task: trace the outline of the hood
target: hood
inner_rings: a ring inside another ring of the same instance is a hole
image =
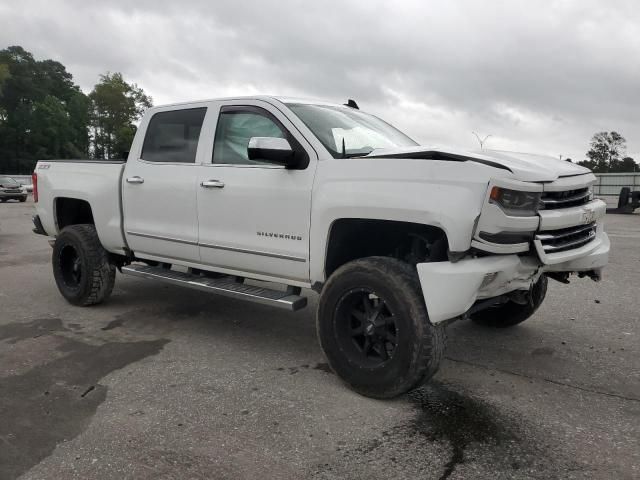
[[[453,161],[471,161],[510,171],[515,175],[518,180],[536,182],[550,182],[562,177],[581,175],[591,173],[589,169],[572,163],[547,156],[532,154],[492,150],[472,151],[463,151],[451,149],[433,148],[418,146],[416,147],[406,147],[394,149],[376,149],[364,158],[398,158]]]

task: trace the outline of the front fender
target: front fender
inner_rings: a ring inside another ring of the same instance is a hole
[[[434,226],[444,231],[448,238],[450,251],[461,252],[469,249],[476,219],[479,215],[486,192],[490,173],[495,170],[487,166],[445,161],[370,159],[336,159],[320,161],[313,192],[310,240],[311,266],[310,273],[312,283],[325,281],[324,265],[331,226],[337,219],[350,218],[386,220],[408,222]]]

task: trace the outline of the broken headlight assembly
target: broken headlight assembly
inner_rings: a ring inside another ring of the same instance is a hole
[[[491,190],[489,199],[490,203],[497,204],[508,216],[536,216],[540,205],[541,192],[528,192],[509,189],[493,186]]]

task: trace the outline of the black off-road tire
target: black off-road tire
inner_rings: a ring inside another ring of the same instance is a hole
[[[24,197],[20,197],[19,200],[19,201],[23,203],[24,202],[26,202],[27,198],[25,195]]]
[[[546,295],[548,280],[546,275],[541,275],[539,279],[533,287],[531,293],[533,303],[519,304],[512,301],[496,306],[485,309],[471,315],[471,319],[475,322],[484,326],[499,328],[506,328],[514,326],[523,322],[533,315],[541,305]]]
[[[320,344],[333,371],[355,391],[365,396],[383,399],[392,398],[418,387],[432,377],[438,369],[444,354],[446,339],[444,326],[431,324],[429,320],[415,267],[396,259],[385,257],[368,257],[347,263],[332,274],[322,291],[317,312],[317,328]],[[349,310],[344,308],[345,303],[360,295],[363,301],[370,301],[385,311],[383,322],[380,315],[374,316],[385,325],[375,327],[385,329],[381,335],[385,336],[392,332],[393,342],[377,344],[378,350],[371,350],[372,355],[383,349],[386,359],[377,364],[371,362],[366,353],[367,347],[358,344],[352,333],[361,327],[364,331],[365,320],[360,321],[355,315],[341,313]],[[394,326],[385,326],[391,322]]]
[[[65,227],[57,237],[53,249],[52,262],[54,277],[59,290],[65,299],[72,305],[87,306],[101,303],[109,297],[112,291],[115,281],[116,270],[114,265],[110,263],[108,254],[101,244],[94,225],[83,224]]]
[[[630,196],[631,196],[631,189],[628,187],[623,187],[620,192],[619,197],[618,204],[618,208],[622,208],[628,205]]]

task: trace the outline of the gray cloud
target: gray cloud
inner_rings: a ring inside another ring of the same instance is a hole
[[[598,130],[615,129],[627,137],[629,153],[640,159],[640,9],[635,1],[553,0],[544,3],[520,0],[481,2],[475,0],[422,2],[342,1],[315,2],[297,1],[183,1],[151,0],[98,2],[71,0],[52,6],[52,2],[29,0],[0,4],[0,45],[20,44],[39,57],[52,57],[64,63],[87,92],[102,72],[119,71],[143,87],[159,103],[228,95],[262,93],[317,97],[340,101],[355,97],[364,108],[389,120],[424,144],[451,144],[468,149],[476,146],[471,130],[493,135],[488,144],[492,148],[524,150],[583,159],[591,135]]]

